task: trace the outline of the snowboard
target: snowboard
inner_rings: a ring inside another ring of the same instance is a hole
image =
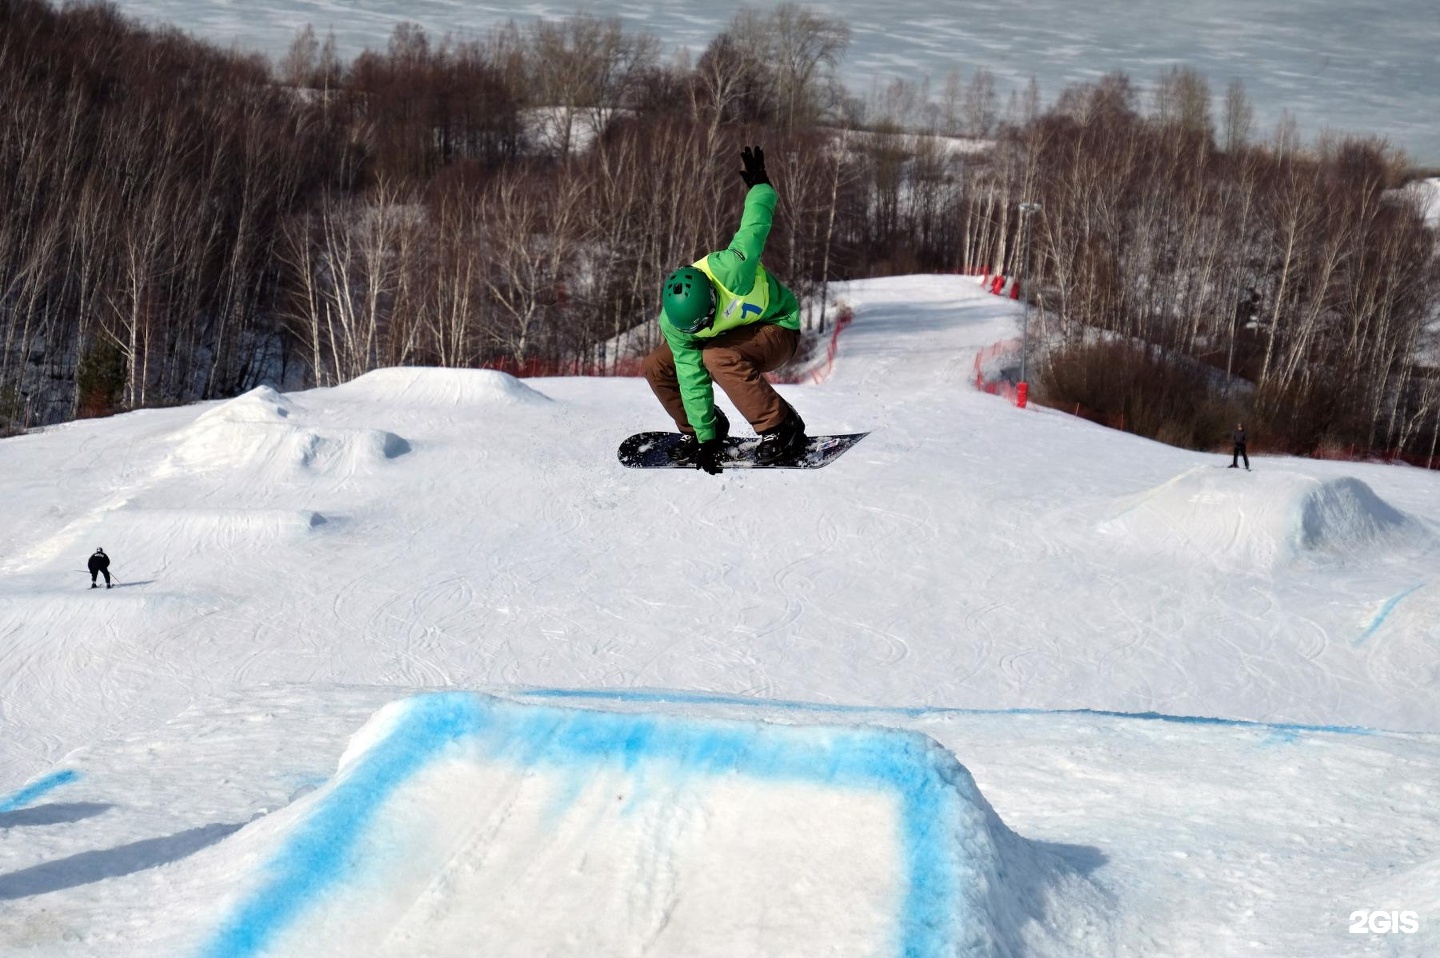
[[[828,465],[869,433],[809,437],[804,452],[764,466],[754,461],[761,440],[755,437],[729,437],[724,441],[725,449],[722,465],[726,468],[785,468],[814,469]],[[670,432],[645,432],[628,437],[619,447],[618,458],[625,467],[646,469],[669,468],[696,469],[693,461],[672,462],[669,451],[682,439],[682,434]]]

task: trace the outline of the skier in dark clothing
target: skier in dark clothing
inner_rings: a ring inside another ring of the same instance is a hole
[[[1233,445],[1232,462],[1229,468],[1238,468],[1238,461],[1243,458],[1246,471],[1250,470],[1248,457],[1246,449],[1247,441],[1246,431],[1242,423],[1237,425],[1230,435]]]
[[[102,548],[98,548],[88,561],[88,569],[92,579],[91,588],[97,588],[97,576],[103,573],[106,583],[107,590],[112,587],[111,577],[108,569],[110,560]]]

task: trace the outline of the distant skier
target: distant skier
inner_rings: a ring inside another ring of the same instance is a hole
[[[685,438],[672,455],[674,462],[691,462],[711,475],[722,473],[723,443],[729,432],[729,422],[714,400],[713,383],[718,383],[762,439],[754,459],[761,464],[770,464],[806,448],[805,423],[762,375],[791,360],[799,342],[799,303],[792,292],[773,278],[760,262],[778,198],[765,170],[763,149],[743,148],[741,177],[748,188],[740,227],[728,246],[672,273],[664,281],[659,323],[665,341],[646,358],[643,371],[652,389]]]
[[[110,560],[102,548],[97,548],[88,561],[88,569],[92,579],[91,589],[97,588],[97,575],[103,574],[106,582],[106,589],[112,588],[111,576],[108,570]]]
[[[1245,469],[1250,470],[1248,457],[1246,449],[1247,439],[1245,428],[1242,423],[1237,425],[1230,435],[1233,445],[1232,462],[1229,468],[1238,468],[1238,461],[1243,458]]]

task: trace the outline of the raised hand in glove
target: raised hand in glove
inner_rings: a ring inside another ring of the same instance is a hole
[[[710,475],[717,475],[723,472],[722,458],[725,446],[723,440],[718,437],[699,443],[696,464],[696,469],[702,469]]]
[[[760,146],[752,148],[748,147],[742,149],[741,157],[744,168],[740,171],[740,175],[747,187],[752,187],[758,184],[769,184],[770,182],[765,168],[764,153]]]

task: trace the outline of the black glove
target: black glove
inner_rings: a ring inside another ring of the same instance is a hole
[[[724,449],[724,441],[718,437],[699,443],[696,467],[711,475],[717,475],[723,472],[722,460]]]
[[[758,184],[769,184],[770,182],[765,168],[764,153],[760,146],[752,148],[747,147],[742,149],[741,156],[744,168],[739,174],[747,187],[752,187]]]

